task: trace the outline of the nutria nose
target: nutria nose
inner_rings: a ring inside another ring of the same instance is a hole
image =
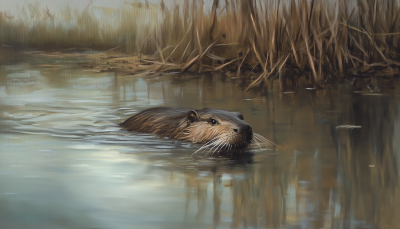
[[[248,131],[247,138],[246,140],[249,141],[251,141],[253,137],[253,132],[251,126],[249,126],[247,130]]]
[[[234,128],[234,130],[233,128],[234,132],[238,132],[238,129]]]

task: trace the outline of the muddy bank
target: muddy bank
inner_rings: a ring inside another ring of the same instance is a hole
[[[120,75],[129,75],[146,74],[150,76],[161,75],[167,73],[174,73],[178,74],[186,72],[191,73],[213,73],[222,74],[231,79],[238,79],[242,80],[242,92],[238,91],[239,94],[244,92],[252,88],[258,90],[263,87],[267,89],[276,86],[276,89],[284,91],[303,87],[311,89],[318,89],[314,86],[311,69],[301,69],[295,66],[288,65],[283,69],[276,69],[266,75],[260,65],[250,66],[239,59],[226,59],[218,61],[213,61],[209,64],[202,64],[200,72],[198,63],[185,63],[166,61],[162,62],[157,54],[151,55],[134,55],[124,51],[125,47],[121,46],[105,51],[96,51],[89,49],[77,49],[73,48],[56,51],[46,51],[20,50],[2,49],[3,56],[1,62],[10,61],[14,58],[26,58],[29,56],[57,58],[63,59],[68,58],[76,59],[79,66],[84,71],[97,73],[108,72],[114,72]],[[328,74],[320,89],[327,87],[344,80],[348,82],[354,91],[360,91],[379,92],[381,87],[390,87],[400,76],[399,66],[382,63],[347,69],[344,77],[339,78],[333,74]]]

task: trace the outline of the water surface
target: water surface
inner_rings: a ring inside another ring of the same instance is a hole
[[[79,59],[57,59],[29,56],[17,57],[0,65],[0,228],[238,228],[399,228],[398,210],[400,205],[399,180],[399,99],[397,82],[392,88],[382,86],[380,92],[352,92],[346,81],[319,91],[305,89],[305,83],[296,90],[280,91],[273,84],[267,89],[251,91],[242,96],[235,96],[243,87],[243,80],[216,74],[184,75],[167,74],[154,76],[123,76],[113,73],[92,73],[79,67]],[[120,129],[117,124],[139,111],[156,106],[176,106],[191,109],[209,107],[241,112],[254,131],[282,146],[282,149],[254,149],[229,157],[211,157],[194,159],[189,156],[201,146],[145,134],[131,133]]]

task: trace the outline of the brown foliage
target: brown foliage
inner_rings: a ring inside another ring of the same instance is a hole
[[[311,81],[315,87],[320,87],[329,79],[337,79],[345,77],[369,77],[371,72],[366,71],[372,68],[388,69],[389,76],[398,75],[400,38],[400,26],[398,22],[400,6],[396,0],[389,0],[382,4],[375,0],[358,0],[354,2],[346,0],[325,1],[291,0],[274,1],[270,0],[230,1],[214,1],[211,12],[205,11],[204,1],[185,0],[183,5],[178,5],[168,8],[163,2],[159,5],[139,1],[127,2],[123,9],[113,10],[104,8],[93,8],[89,5],[80,13],[71,10],[68,6],[59,13],[50,12],[47,8],[41,11],[39,3],[22,8],[22,18],[9,18],[6,13],[0,14],[0,41],[2,45],[23,46],[37,46],[48,47],[52,46],[73,47],[109,48],[123,45],[127,53],[157,56],[162,65],[156,68],[158,72],[167,61],[180,65],[182,72],[189,69],[199,71],[219,70],[230,66],[230,69],[240,72],[239,67],[245,71],[256,65],[261,66],[260,77],[251,85],[288,71],[292,75],[300,73],[311,76]],[[103,12],[101,20],[94,15],[95,10]]]

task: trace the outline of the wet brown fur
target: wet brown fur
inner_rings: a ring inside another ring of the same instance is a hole
[[[203,144],[212,141],[216,141],[220,140],[226,147],[230,146],[233,148],[247,146],[253,137],[253,133],[250,125],[244,121],[243,116],[237,112],[231,112],[223,110],[208,108],[204,108],[200,110],[191,110],[179,108],[167,107],[157,107],[145,110],[129,118],[120,124],[125,129],[131,131],[155,134],[160,136]],[[212,124],[212,119],[216,120],[218,124]]]

